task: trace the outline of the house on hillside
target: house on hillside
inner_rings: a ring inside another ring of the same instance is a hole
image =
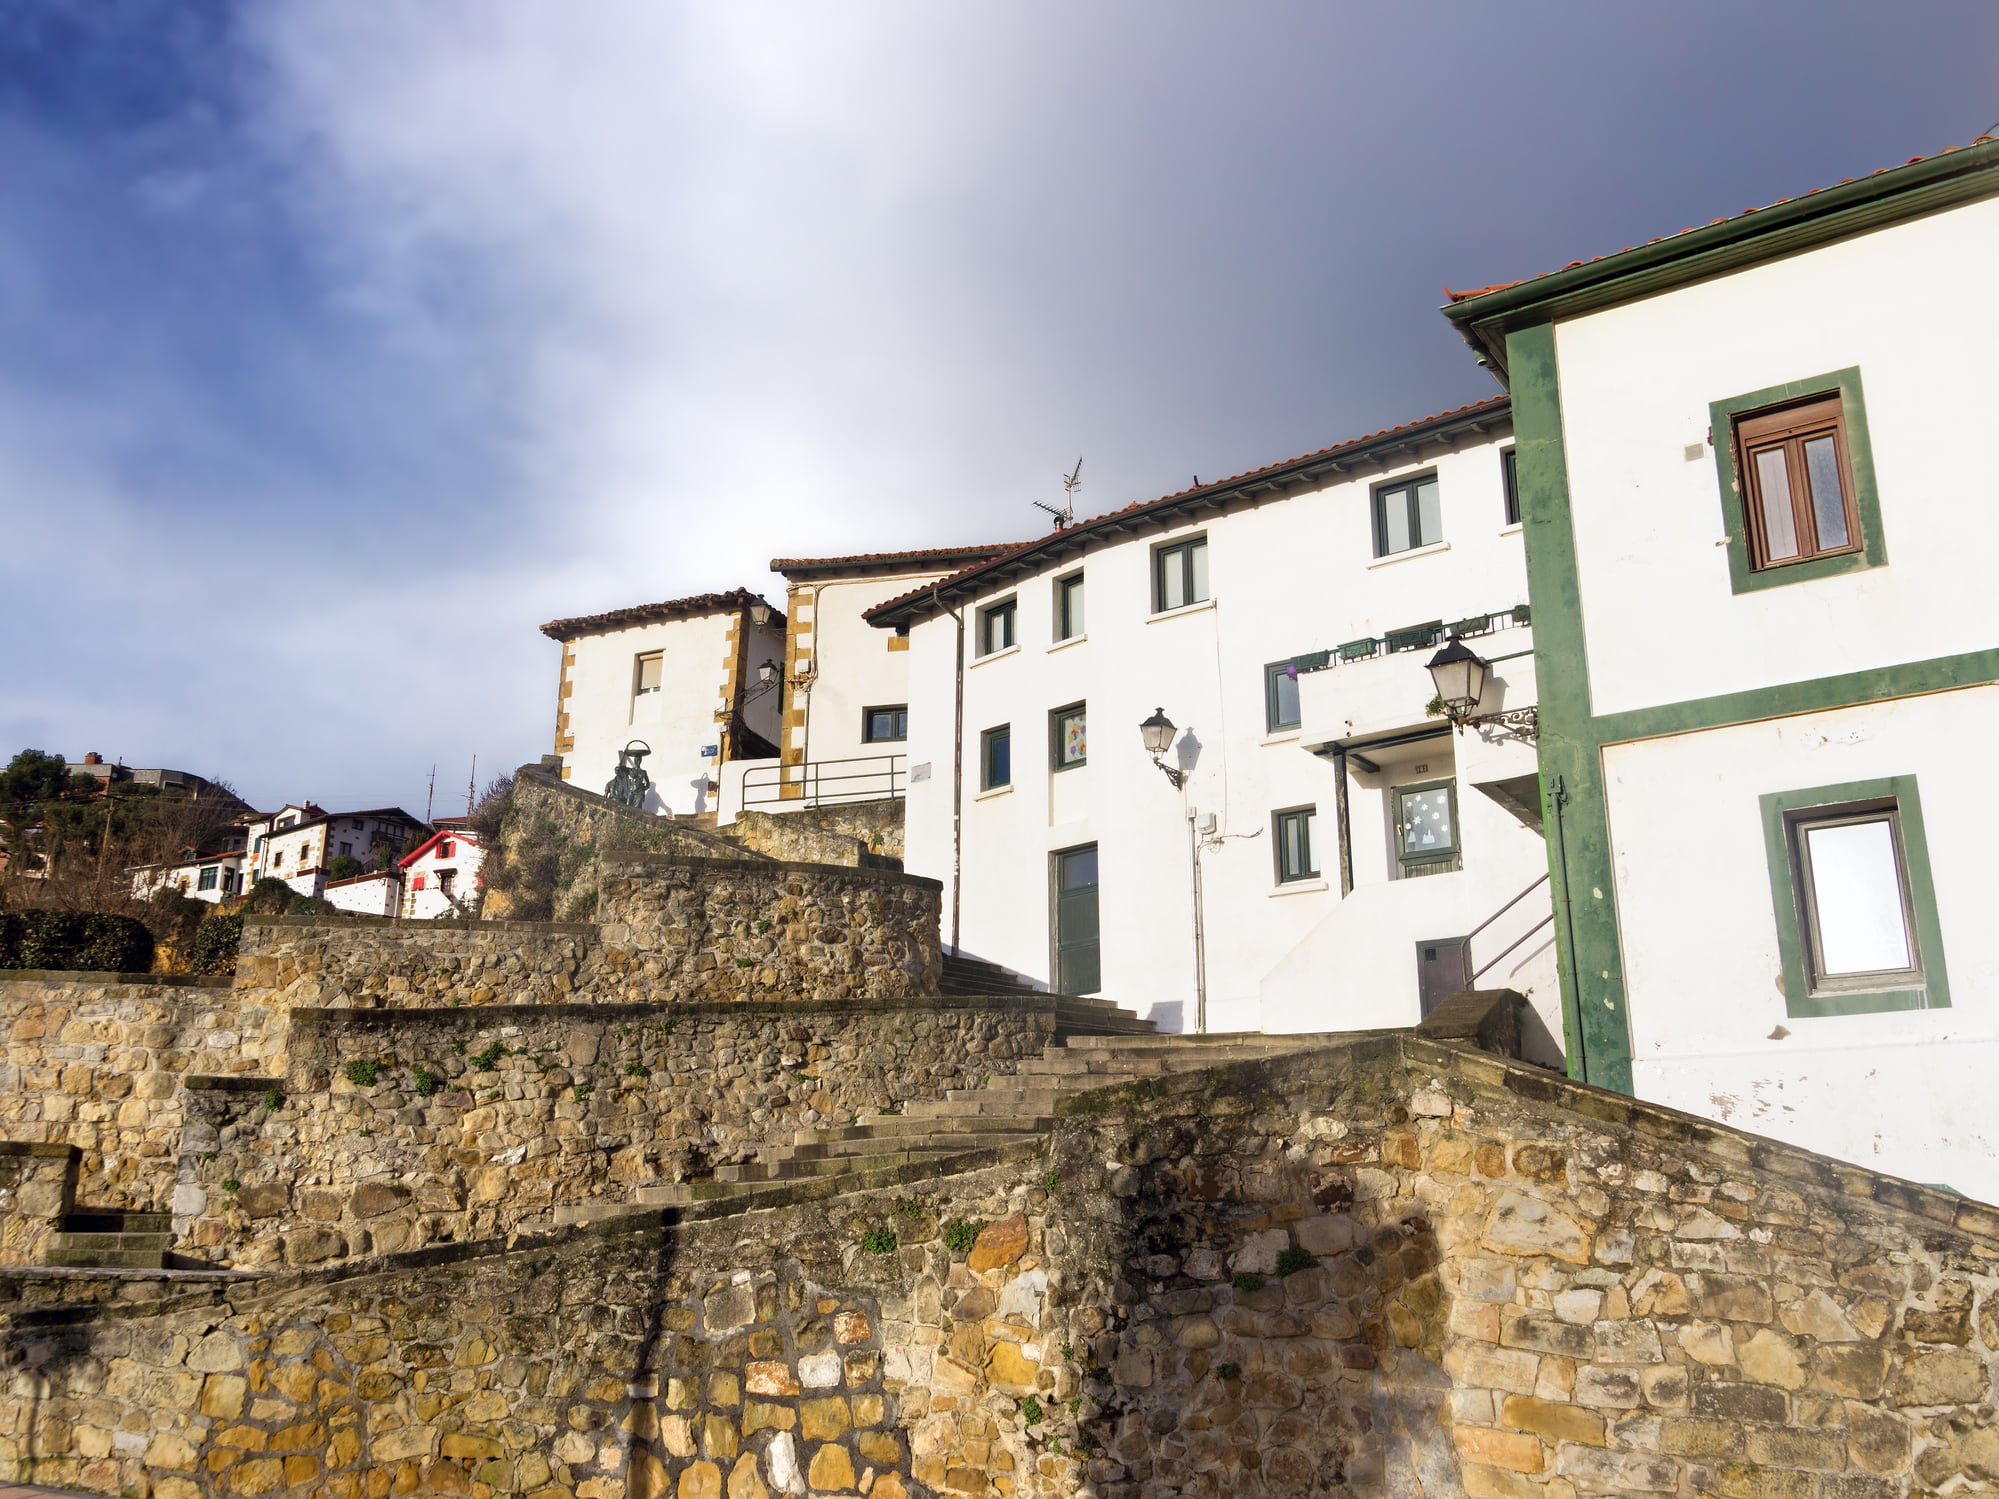
[[[221,785],[191,772],[160,768],[137,768],[106,762],[101,754],[89,751],[80,762],[68,762],[66,768],[72,776],[86,775],[108,784],[119,783],[181,793],[193,800],[220,800],[230,808],[248,812],[249,808],[239,797]]]
[[[998,554],[1005,547],[985,546],[916,550],[818,559],[778,558],[770,564],[787,582],[781,735],[775,760],[741,759],[724,773],[719,818],[726,824],[743,807],[767,812],[900,795],[905,785],[910,692],[906,636],[874,630],[863,616],[872,606]]]
[[[463,827],[440,830],[400,860],[398,868],[402,886],[400,916],[415,919],[476,915],[483,898],[483,886],[479,875],[484,853],[477,833]]]
[[[1173,1029],[1319,1031],[1408,1025],[1487,964],[1482,982],[1523,988],[1547,1011],[1539,1051],[1553,1061],[1559,1024],[1545,926],[1547,895],[1532,742],[1513,730],[1458,731],[1429,708],[1436,691],[1426,666],[1454,624],[1503,661],[1486,706],[1533,704],[1532,633],[1519,523],[1509,483],[1511,414],[1503,396],[1059,529],[869,610],[868,621],[910,641],[906,868],[944,881],[946,942],[1060,991],[1111,996]]]
[[[636,743],[648,751],[641,765],[653,782],[644,806],[650,812],[699,813],[714,811],[717,780],[724,766],[740,759],[774,759],[778,753],[786,622],[760,596],[738,589],[549,622],[541,631],[561,644],[555,743],[563,778],[594,793],[604,791],[617,769],[621,752]]]
[[[1456,296],[1445,312],[1512,394],[1535,620],[1542,780],[1547,790],[1571,1069],[1591,1081],[1756,1129],[1869,1166],[1999,1199],[1999,1132],[1990,1105],[1990,1078],[1999,1062],[1999,968],[1988,951],[1996,815],[1983,796],[1983,750],[1999,733],[1999,625],[1987,601],[1999,560],[1991,475],[1999,465],[1998,139],[1993,138],[1527,280]]]
[[[326,866],[335,859],[350,858],[364,866],[395,860],[410,842],[427,831],[425,825],[398,807],[331,814],[313,803],[289,804],[274,814],[260,814],[248,824],[249,847],[246,886],[266,877],[280,879],[301,895],[323,897],[327,883]]]
[[[244,877],[248,854],[239,837],[232,846],[205,852],[187,849],[182,859],[168,863],[134,866],[126,871],[131,878],[133,899],[144,901],[161,889],[174,889],[184,896],[213,903],[234,898],[246,888]]]

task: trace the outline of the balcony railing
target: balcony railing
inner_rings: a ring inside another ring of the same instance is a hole
[[[905,795],[907,779],[905,754],[889,754],[810,762],[789,766],[774,765],[750,767],[743,774],[741,803],[744,807],[779,804],[806,807],[898,797]]]
[[[1331,669],[1346,664],[1398,653],[1427,649],[1451,635],[1469,639],[1503,630],[1528,626],[1531,622],[1530,605],[1520,604],[1505,610],[1473,616],[1451,622],[1437,620],[1390,631],[1381,636],[1358,639],[1331,648],[1293,657],[1291,664],[1300,674]]]

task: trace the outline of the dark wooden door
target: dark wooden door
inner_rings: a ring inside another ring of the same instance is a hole
[[[1464,947],[1462,938],[1448,938],[1417,943],[1420,1014],[1425,1017],[1448,996],[1465,988],[1469,980],[1464,961]]]
[[[1056,989],[1064,994],[1091,995],[1101,987],[1098,861],[1097,846],[1089,845],[1056,853],[1053,857],[1055,927]]]

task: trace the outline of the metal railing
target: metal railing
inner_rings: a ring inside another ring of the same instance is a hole
[[[742,806],[789,804],[806,807],[904,796],[907,788],[906,755],[889,754],[810,762],[789,766],[773,765],[748,768],[742,777]]]
[[[1464,982],[1468,988],[1475,986],[1476,980],[1544,928],[1552,925],[1554,918],[1553,910],[1478,969],[1472,969],[1472,940],[1509,910],[1550,880],[1550,874],[1544,873],[1495,911],[1461,940],[1461,965],[1467,975]]]

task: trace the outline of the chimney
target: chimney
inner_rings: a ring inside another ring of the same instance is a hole
[[[104,763],[101,754],[95,751],[86,753],[83,763],[87,765],[100,765]]]

